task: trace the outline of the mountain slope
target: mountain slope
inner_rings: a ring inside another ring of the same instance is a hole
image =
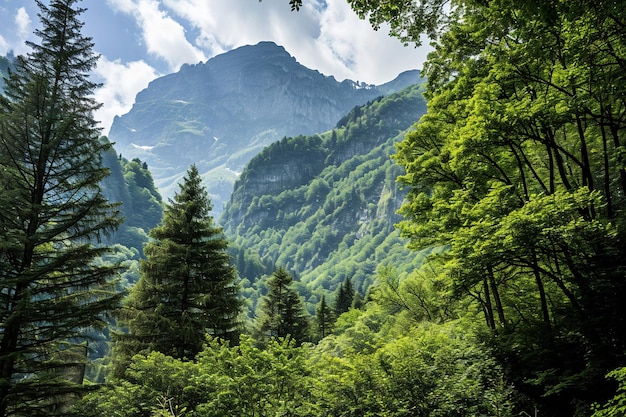
[[[9,76],[9,71],[12,67],[14,58],[12,55],[10,55],[6,57],[0,56],[0,93],[2,93],[4,86],[4,78]]]
[[[148,240],[148,232],[160,223],[163,214],[162,199],[155,187],[151,174],[146,163],[136,159],[130,161],[117,155],[113,149],[109,149],[103,156],[103,165],[110,170],[110,175],[102,181],[101,186],[104,194],[110,202],[122,203],[119,207],[120,215],[126,220],[112,236],[109,243],[120,244],[130,249],[135,260],[143,256],[143,246]],[[106,142],[106,136],[100,139]]]
[[[217,216],[230,195],[234,181],[247,162],[266,146],[282,137],[326,131],[354,106],[362,104],[380,95],[387,94],[418,82],[420,72],[414,71],[403,73],[402,77],[379,88],[350,81],[339,82],[301,65],[281,47],[269,42],[263,42],[253,46],[245,46],[215,57],[202,64],[183,66],[179,72],[155,80],[137,96],[131,112],[114,119],[109,135],[117,150],[130,159],[138,157],[149,164],[158,188],[164,196],[171,196],[177,182],[192,163],[196,163],[205,180]]]
[[[376,270],[382,265],[393,265],[400,273],[415,268],[423,255],[409,252],[393,225],[400,220],[396,212],[405,196],[394,181],[402,170],[390,159],[395,143],[403,137],[404,133],[427,109],[419,87],[415,86],[390,96],[376,99],[365,106],[355,108],[337,124],[336,128],[325,134],[284,139],[271,145],[250,161],[238,180],[231,198],[221,218],[227,236],[240,250],[236,257],[238,269],[244,280],[245,293],[254,305],[256,280],[277,266],[287,267],[299,277],[299,289],[311,311],[322,295],[327,295],[347,278],[352,279],[355,288],[363,293],[376,277]]]

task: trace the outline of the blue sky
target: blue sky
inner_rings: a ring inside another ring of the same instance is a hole
[[[303,9],[298,13],[290,12],[288,0],[158,0],[83,0],[76,4],[88,10],[81,16],[85,24],[83,33],[93,38],[95,50],[101,57],[94,75],[104,86],[96,92],[96,98],[105,105],[96,116],[101,122],[106,135],[114,115],[122,115],[131,108],[136,94],[143,89],[155,78],[178,70],[182,64],[202,62],[216,55],[237,47],[262,41],[273,41],[282,46],[302,64],[334,77],[340,81],[347,78],[357,81],[378,84],[388,81],[404,70],[421,69],[428,49],[403,46],[398,40],[389,37],[386,29],[374,31],[367,22],[359,20],[345,0],[305,0]],[[35,0],[0,0],[0,56],[11,50],[18,54],[26,53],[25,40],[34,40],[32,33],[39,23]]]

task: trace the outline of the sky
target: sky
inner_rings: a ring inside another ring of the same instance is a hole
[[[95,92],[95,98],[104,105],[95,115],[103,128],[103,134],[107,134],[115,115],[123,115],[129,111],[138,92],[147,87],[150,80],[177,71],[185,63],[194,64],[243,45],[253,45],[262,41],[272,41],[282,46],[303,65],[341,81],[347,79],[374,84],[381,84],[391,80],[405,70],[422,68],[429,47],[405,46],[398,40],[389,36],[386,27],[374,32],[368,22],[359,19],[345,0],[304,0],[304,7],[298,12],[291,12],[288,0],[157,0],[81,0],[76,5],[87,9],[80,17],[84,23],[83,34],[92,38],[95,52],[101,55],[93,75],[96,81],[104,85]],[[0,56],[12,51],[16,55],[28,53],[27,40],[38,42],[32,31],[39,26],[38,9],[34,0],[0,0]]]

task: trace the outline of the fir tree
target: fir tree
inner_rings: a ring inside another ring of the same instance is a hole
[[[326,300],[323,294],[321,300],[316,309],[316,323],[319,339],[326,337],[332,329],[333,323],[333,316],[332,311]]]
[[[262,298],[261,302],[259,318],[257,324],[258,339],[279,338],[284,338],[289,337],[293,339],[298,343],[302,343],[308,339],[308,320],[304,310],[303,303],[296,291],[290,287],[294,278],[282,267],[277,269],[267,281],[268,293]]]
[[[337,290],[333,309],[336,317],[349,310],[352,306],[353,301],[355,293],[354,288],[350,279],[351,278],[346,278]]]
[[[99,129],[92,113],[100,106],[91,97],[97,85],[88,79],[97,59],[90,39],[81,35],[82,24],[78,18],[85,9],[76,8],[73,0],[56,0],[46,5],[38,0],[42,29],[35,32],[41,44],[28,43],[32,50],[26,57],[18,57],[0,102],[0,410],[0,416],[19,415],[39,416],[60,414],[71,395],[81,390],[83,372],[86,361],[88,335],[97,334],[94,330],[105,326],[103,312],[116,307],[119,297],[111,280],[117,268],[94,263],[97,259],[111,250],[97,243],[101,236],[115,230],[120,221],[113,206],[103,196],[98,183],[109,173],[102,165],[102,155],[111,145],[99,139]]]
[[[136,353],[143,351],[157,351],[181,359],[193,359],[202,348],[206,334],[232,342],[237,342],[240,328],[239,317],[242,305],[238,297],[235,268],[230,265],[230,257],[227,252],[227,243],[220,228],[216,227],[210,214],[211,204],[196,166],[192,165],[183,181],[178,192],[166,207],[162,224],[151,230],[150,236],[153,240],[144,249],[146,259],[142,261],[140,268],[140,278],[125,303],[122,323],[128,327],[128,334],[115,335],[116,343],[114,357],[116,364],[115,375],[120,376],[128,360]]]

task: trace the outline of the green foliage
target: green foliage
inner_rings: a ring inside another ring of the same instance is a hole
[[[126,220],[130,227],[137,227],[147,231],[153,228],[161,221],[162,213],[162,199],[155,186],[147,164],[136,158],[131,161],[121,160],[123,169],[124,181],[128,188],[128,192],[131,197],[128,208],[124,210],[126,216]]]
[[[544,413],[588,416],[590,401],[601,399],[609,386],[603,378],[608,371],[624,364],[626,348],[624,328],[624,213],[626,178],[622,157],[624,107],[620,104],[626,84],[620,82],[624,67],[620,57],[624,47],[624,13],[607,3],[500,2],[452,1],[449,13],[438,13],[442,2],[369,2],[353,0],[350,5],[377,26],[386,21],[402,40],[419,42],[419,34],[425,31],[438,37],[438,43],[425,68],[429,111],[399,145],[397,159],[407,172],[400,178],[409,189],[400,228],[416,250],[440,245],[447,248],[435,261],[447,277],[445,284],[451,294],[483,316],[488,340],[515,385]]]
[[[337,289],[334,301],[333,310],[334,314],[338,316],[345,312],[347,312],[352,306],[355,294],[354,288],[352,282],[350,278],[346,278],[343,282]]]
[[[281,415],[288,412],[292,415],[307,415],[310,380],[306,378],[309,372],[306,361],[307,349],[295,347],[293,341],[279,340],[270,341],[265,349],[255,347],[252,339],[243,335],[238,346],[229,347],[226,342],[210,338],[195,362],[183,361],[166,356],[158,352],[135,356],[126,372],[124,380],[105,386],[83,398],[73,409],[73,415],[84,417],[95,416],[151,417],[159,412],[179,416],[237,416]]]
[[[250,162],[238,180],[232,198],[221,219],[226,234],[244,254],[235,254],[238,270],[253,288],[243,288],[251,304],[250,311],[255,311],[259,296],[257,283],[260,277],[271,273],[275,265],[283,265],[299,276],[298,281],[306,286],[308,293],[302,292],[307,310],[312,315],[323,294],[329,299],[344,280],[350,277],[357,293],[364,293],[374,281],[378,264],[385,263],[396,265],[404,273],[416,268],[423,256],[409,252],[393,225],[401,219],[396,213],[405,194],[398,189],[395,180],[402,171],[388,158],[401,134],[425,109],[420,87],[412,87],[398,94],[374,100],[365,106],[354,109],[339,128],[320,136],[287,138],[268,147]]]
[[[99,337],[106,324],[104,314],[118,305],[120,296],[113,281],[118,266],[98,263],[97,259],[110,253],[110,248],[98,244],[121,223],[114,205],[107,202],[99,186],[109,172],[102,166],[102,154],[108,150],[109,144],[99,140],[99,131],[92,112],[100,106],[91,97],[96,87],[89,74],[97,59],[90,39],[81,34],[80,9],[70,0],[45,3],[37,1],[42,28],[34,31],[41,43],[28,43],[32,52],[18,58],[0,101],[0,299],[0,416],[46,416],[63,414],[67,404],[83,389],[82,380],[88,354],[88,341]]]
[[[318,339],[322,339],[331,333],[334,321],[333,312],[330,307],[327,303],[324,295],[322,295],[321,301],[317,306],[315,314],[315,322],[317,334]]]
[[[239,316],[241,304],[238,298],[238,288],[235,283],[236,274],[227,251],[227,242],[209,214],[211,209],[210,201],[196,168],[193,164],[172,202],[167,205],[162,225],[152,230],[149,235],[154,239],[145,247],[146,258],[140,265],[140,279],[132,289],[120,316],[122,326],[129,328],[127,333],[118,333],[115,338],[114,359],[114,375],[121,377],[126,364],[135,353],[155,350],[180,359],[193,359],[200,350],[206,333],[235,343],[239,333]]]
[[[239,346],[229,346],[225,342],[210,338],[195,362],[182,361],[156,353],[135,356],[123,381],[117,381],[84,397],[74,409],[75,415],[83,417],[104,415],[148,417],[164,410],[164,404],[175,415],[216,417],[221,416],[267,416],[280,415],[305,416],[457,416],[480,415],[513,417],[512,388],[504,382],[501,370],[487,350],[473,339],[465,323],[455,322],[440,325],[413,322],[409,325],[393,318],[374,305],[364,311],[358,311],[359,317],[348,326],[345,333],[327,337],[316,346],[306,345],[296,346],[294,340],[276,339],[260,349],[250,336],[242,335]],[[357,332],[363,343],[354,344]]]
[[[618,388],[614,397],[610,399],[607,403],[601,406],[598,404],[594,404],[595,411],[592,417],[609,417],[618,416],[626,414],[626,368],[620,368],[610,372],[607,376],[610,378],[615,380],[618,384]]]
[[[123,245],[136,251],[136,259],[143,258],[143,247],[148,241],[148,232],[162,221],[163,205],[162,199],[154,184],[151,174],[146,163],[138,159],[129,161],[117,154],[114,149],[110,148],[103,154],[103,164],[110,170],[111,175],[102,181],[103,192],[109,201],[121,202],[120,212],[124,218],[124,222],[115,234],[108,238],[110,242]],[[101,140],[108,143],[108,138],[102,136]],[[130,282],[135,283],[138,277]]]
[[[459,330],[458,325],[416,327],[401,337],[382,344],[380,348],[372,351],[358,352],[343,351],[343,355],[337,356],[335,347],[328,353],[329,343],[321,344],[316,351],[316,398],[325,398],[320,404],[326,415],[349,416],[375,415],[396,416],[456,416],[479,415],[512,416],[511,389],[503,383],[499,368],[484,350],[462,336],[468,333]]]
[[[266,282],[268,292],[261,300],[256,326],[257,338],[262,341],[280,339],[292,339],[299,344],[309,339],[308,330],[308,319],[301,300],[298,294],[291,286],[294,278],[283,268],[278,268]]]

